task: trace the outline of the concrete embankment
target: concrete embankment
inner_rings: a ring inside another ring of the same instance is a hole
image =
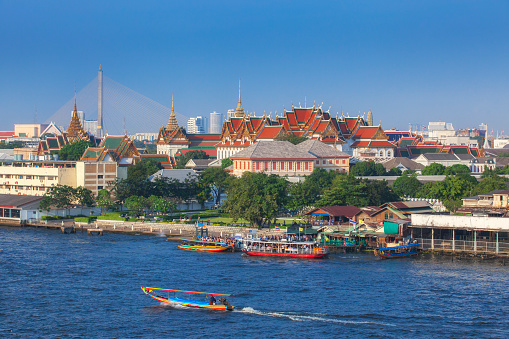
[[[107,221],[103,220],[89,224],[76,222],[72,220],[46,221],[33,222],[21,224],[15,221],[11,222],[2,220],[0,224],[6,226],[27,227],[42,228],[60,230],[65,229],[74,228],[76,232],[86,232],[93,229],[100,230],[105,233],[144,234],[159,235],[163,235],[169,238],[191,237],[195,235],[197,227],[193,224],[170,224],[166,223]],[[252,228],[229,226],[213,226],[211,225],[206,227],[209,236],[226,237],[232,237],[236,234],[241,234],[244,238],[251,230],[256,230],[258,234],[267,235],[271,234],[276,235],[282,235],[285,231],[265,230],[257,230]],[[68,234],[73,232],[64,232]]]

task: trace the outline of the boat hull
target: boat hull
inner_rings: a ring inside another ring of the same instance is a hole
[[[311,253],[307,254],[291,253],[276,253],[262,252],[246,250],[244,253],[251,256],[267,256],[274,257],[305,258],[313,258],[317,259],[326,257],[329,253]]]
[[[417,255],[418,253],[416,250],[415,252],[399,253],[376,253],[376,255],[383,259],[394,259],[412,256]]]
[[[224,246],[220,247],[214,246],[196,246],[182,245],[178,245],[179,249],[195,251],[210,252],[220,252],[225,251],[232,250],[232,246]]]
[[[208,302],[188,299],[167,297],[160,296],[152,293],[154,292],[148,288],[142,287],[143,292],[148,295],[152,298],[162,303],[174,305],[181,305],[187,307],[201,308],[213,310],[230,311],[234,310],[234,306],[221,304],[210,305]]]
[[[412,256],[417,255],[419,252],[417,248],[418,244],[414,242],[414,244],[403,245],[392,247],[381,248],[375,249],[374,254],[382,259],[394,259]]]

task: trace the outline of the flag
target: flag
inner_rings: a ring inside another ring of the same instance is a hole
[[[303,231],[303,230],[304,229],[299,227],[299,230],[300,232]]]
[[[364,220],[360,220],[359,223],[359,225],[361,225],[365,224]]]
[[[275,230],[280,230],[280,227],[279,226],[275,226]]]
[[[358,223],[354,220],[350,219],[349,221],[350,225],[354,225],[354,226]]]

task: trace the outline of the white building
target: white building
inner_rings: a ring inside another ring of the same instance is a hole
[[[133,140],[142,141],[147,141],[152,142],[156,140],[158,136],[158,133],[136,133],[135,135],[131,136],[132,141]]]
[[[202,134],[207,132],[207,117],[198,116],[194,118],[190,118],[187,123],[187,127],[186,132],[189,134]]]
[[[210,126],[209,133],[213,134],[217,134],[221,133],[222,127],[222,113],[220,113],[213,111],[215,112],[210,113]]]

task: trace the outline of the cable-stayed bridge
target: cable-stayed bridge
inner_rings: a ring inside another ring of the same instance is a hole
[[[114,135],[132,134],[142,132],[150,132],[157,133],[162,126],[167,124],[171,109],[140,94],[106,76],[103,76],[103,129],[105,134]],[[89,84],[77,93],[77,109],[84,112],[86,120],[96,120],[98,115],[98,77],[95,77]],[[44,123],[54,122],[58,126],[62,126],[65,130],[68,127],[74,107],[74,97],[73,97],[48,119]],[[179,113],[175,113],[180,126],[185,126],[189,118],[185,115]]]

